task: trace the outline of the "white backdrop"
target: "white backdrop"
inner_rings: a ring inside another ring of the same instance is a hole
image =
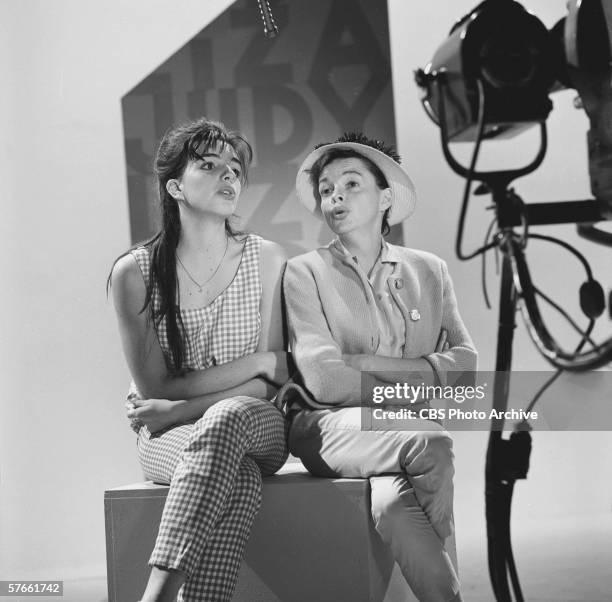
[[[90,0],[0,0],[0,65],[3,83],[0,98],[0,172],[3,184],[0,267],[0,364],[2,371],[0,433],[0,579],[62,579],[105,574],[103,489],[141,479],[133,436],[123,419],[123,398],[129,378],[121,354],[112,309],[104,294],[105,280],[113,258],[130,245],[120,97],[228,5],[229,0],[142,0],[94,2]],[[389,0],[398,147],[419,188],[419,211],[405,227],[406,244],[434,251],[448,260],[464,317],[479,349],[482,369],[493,367],[497,309],[486,312],[480,291],[478,262],[460,263],[454,259],[453,248],[462,182],[443,162],[437,132],[420,107],[411,71],[427,62],[456,19],[476,2],[436,0],[427,3]],[[570,515],[577,512],[610,512],[612,487],[606,476],[612,467],[611,433],[536,433],[531,478],[517,487],[515,513]],[[516,185],[527,202],[589,197],[585,142],[586,118],[571,106],[572,91],[557,95],[550,121],[550,150],[542,168]],[[462,529],[484,530],[483,485],[485,434],[459,433],[456,438],[457,471],[456,510],[459,547]],[[574,264],[556,251],[534,245],[533,264],[543,288],[575,311],[578,281],[564,282],[568,275],[575,277]],[[543,369],[545,365],[519,326],[514,353],[516,369]],[[579,241],[609,291],[612,253]],[[549,26],[565,13],[565,0],[531,1],[526,4]],[[474,214],[468,220],[467,246],[480,243],[488,217],[481,208],[489,199],[476,201]],[[497,161],[518,161],[535,149],[535,137],[527,135],[525,140],[495,152]],[[572,226],[546,229],[574,241]],[[490,276],[494,309],[498,280]],[[581,486],[567,488],[580,475]],[[558,385],[553,394],[563,396],[563,387]],[[564,493],[551,496],[561,485]]]

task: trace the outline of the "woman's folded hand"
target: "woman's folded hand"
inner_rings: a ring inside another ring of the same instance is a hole
[[[165,399],[132,399],[126,403],[127,413],[127,417],[132,421],[136,420],[147,426],[150,433],[157,432],[175,424],[177,421],[175,414],[176,402]]]

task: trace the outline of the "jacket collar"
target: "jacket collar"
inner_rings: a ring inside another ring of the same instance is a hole
[[[396,263],[400,261],[399,254],[395,245],[392,245],[386,242],[383,237],[381,240],[381,252],[378,260],[382,263]],[[354,259],[354,258],[342,243],[339,238],[335,238],[328,246],[329,250],[337,256],[339,256],[344,259]]]

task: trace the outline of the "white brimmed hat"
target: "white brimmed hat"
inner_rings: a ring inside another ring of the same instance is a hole
[[[394,225],[400,223],[413,213],[416,202],[416,191],[413,183],[398,162],[383,152],[371,146],[355,142],[335,142],[320,146],[309,154],[299,168],[296,180],[296,187],[298,198],[303,205],[313,214],[322,219],[320,204],[314,193],[310,177],[311,168],[322,155],[333,149],[343,149],[352,150],[372,161],[381,171],[384,175],[392,192],[392,205],[388,215],[388,225]]]

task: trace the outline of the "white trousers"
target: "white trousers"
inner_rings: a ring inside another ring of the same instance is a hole
[[[303,410],[293,417],[289,437],[289,450],[300,459],[313,475],[328,477],[369,478],[371,485],[372,516],[377,531],[389,546],[406,580],[421,602],[457,602],[461,600],[458,577],[444,545],[445,540],[453,531],[453,464],[452,441],[449,434],[435,422],[423,420],[412,421],[413,431],[361,430],[362,412],[369,409],[357,407],[313,411]]]

